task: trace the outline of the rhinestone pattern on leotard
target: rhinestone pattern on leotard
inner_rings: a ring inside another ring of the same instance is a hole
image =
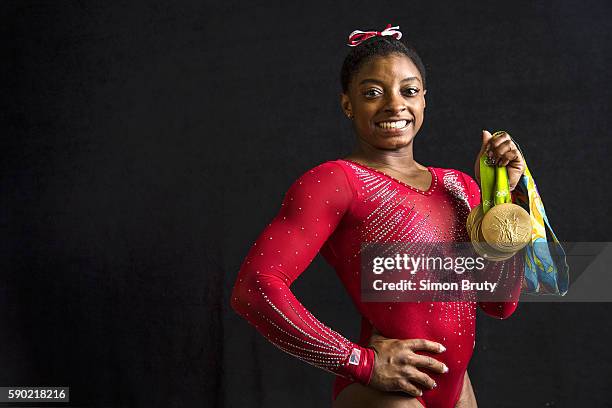
[[[334,393],[352,381],[368,382],[373,366],[373,351],[366,348],[367,338],[352,342],[316,319],[291,292],[290,285],[308,266],[319,251],[334,268],[362,317],[370,327],[361,328],[366,337],[373,326],[390,338],[426,338],[443,343],[448,348],[441,359],[451,370],[443,377],[434,377],[439,385],[436,389],[426,391],[421,401],[428,407],[447,407],[442,401],[452,401],[470,359],[474,345],[476,306],[480,305],[485,312],[501,319],[510,315],[516,307],[516,302],[490,303],[465,302],[365,303],[360,301],[360,250],[371,243],[387,243],[387,252],[410,249],[415,251],[424,250],[427,243],[458,241],[468,242],[465,220],[470,210],[479,203],[480,196],[477,184],[467,174],[451,169],[429,168],[433,181],[427,192],[417,189],[381,172],[347,160],[338,160],[323,163],[308,171],[296,180],[286,193],[279,212],[255,241],[241,267],[232,294],[232,306],[278,348],[308,363],[338,375]],[[360,356],[349,363],[349,356],[355,356],[355,350],[361,351]]]

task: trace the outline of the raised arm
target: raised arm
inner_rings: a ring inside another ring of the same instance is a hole
[[[477,303],[483,311],[490,316],[502,319],[508,318],[517,308],[521,290],[524,270],[524,264],[521,256],[517,255],[505,261],[493,262],[487,262],[484,272],[488,278],[493,278],[506,286],[502,291],[508,297],[508,301],[483,301]],[[469,175],[462,173],[466,186],[467,184],[468,199],[471,209],[480,204],[481,200],[480,188],[476,182]],[[515,189],[511,193],[513,203],[515,200]]]
[[[231,295],[231,307],[278,348],[304,361],[334,374],[353,379],[364,384],[369,383],[374,361],[374,350],[357,345],[317,320],[296,298],[290,290],[291,284],[309,265],[327,239],[333,232],[353,201],[353,194],[343,169],[333,162],[326,162],[310,170],[297,179],[286,193],[279,212],[261,233],[250,249],[241,267]]]

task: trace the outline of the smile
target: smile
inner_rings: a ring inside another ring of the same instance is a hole
[[[398,121],[388,121],[380,122],[376,123],[376,127],[387,130],[401,130],[409,126],[409,124],[413,122],[412,121],[402,120]]]

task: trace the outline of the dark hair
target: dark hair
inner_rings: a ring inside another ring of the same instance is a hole
[[[422,87],[426,89],[426,69],[421,59],[416,51],[413,47],[398,40],[391,36],[375,36],[367,39],[351,49],[345,58],[341,70],[341,82],[342,90],[345,94],[348,90],[351,79],[364,63],[376,57],[389,55],[395,53],[406,55],[416,66],[420,73],[423,82]]]

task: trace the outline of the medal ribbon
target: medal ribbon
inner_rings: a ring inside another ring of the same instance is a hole
[[[530,213],[532,228],[531,242],[525,247],[524,268],[525,292],[533,294],[552,294],[563,295],[568,291],[569,281],[569,270],[564,249],[554,233],[547,216],[534,179],[525,161],[525,171],[521,177],[514,191],[517,204]],[[482,209],[484,214],[496,204],[513,201],[509,189],[506,166],[496,166],[489,162],[487,155],[483,154],[480,158],[480,174]],[[497,136],[502,132],[494,132],[493,137]],[[517,143],[519,149],[525,160],[525,156]]]
[[[507,170],[505,166],[497,166],[489,161],[487,155],[483,153],[480,158],[480,182],[482,209],[484,215],[492,206],[504,203],[511,203],[512,199],[510,193]],[[494,138],[502,134],[504,132],[495,132],[493,135]]]

